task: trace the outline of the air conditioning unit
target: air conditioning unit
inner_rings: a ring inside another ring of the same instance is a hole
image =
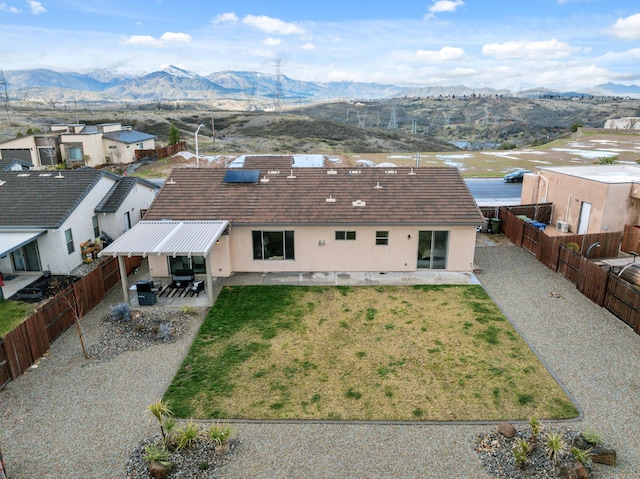
[[[556,229],[561,232],[565,232],[565,233],[569,231],[569,223],[565,221],[559,220],[558,220],[556,224]]]

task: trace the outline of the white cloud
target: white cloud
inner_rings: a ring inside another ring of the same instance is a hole
[[[182,43],[190,43],[192,39],[190,35],[183,33],[169,32],[165,32],[160,38],[161,42]]]
[[[227,13],[223,13],[216,16],[211,22],[213,24],[225,24],[234,25],[238,23],[239,19],[234,12],[229,12]]]
[[[247,15],[242,20],[243,23],[258,29],[266,33],[286,35],[293,34],[304,34],[307,32],[300,27],[292,23],[288,23],[278,19],[266,16],[261,16]]]
[[[20,9],[14,6],[8,6],[5,2],[1,2],[3,3],[0,3],[0,11],[4,11],[17,14],[22,12]]]
[[[46,12],[48,10],[42,6],[41,2],[36,1],[32,0],[27,0],[30,10],[33,15],[38,15]]]
[[[266,38],[262,43],[267,46],[279,46],[282,42],[282,40],[281,39],[273,38]]]
[[[514,41],[503,43],[486,44],[482,48],[482,53],[487,56],[493,57],[497,59],[519,58],[536,59],[557,59],[564,58],[579,50],[579,49],[553,39],[544,41]]]
[[[448,62],[462,59],[465,55],[464,49],[453,47],[444,47],[439,50],[417,50],[416,55],[419,59],[428,61],[429,62],[438,62],[436,63]]]
[[[636,40],[640,39],[640,13],[624,18],[618,18],[615,24],[604,31],[606,33],[618,38],[625,40]]]
[[[159,48],[165,46],[170,43],[190,43],[192,39],[190,35],[182,33],[166,32],[159,39],[152,36],[144,35],[133,35],[124,39],[121,43],[136,46],[147,46]]]
[[[464,1],[460,0],[434,0],[433,4],[428,9],[429,13],[424,18],[433,18],[437,13],[450,12],[454,12],[459,7],[464,5]]]
[[[640,61],[640,48],[635,48],[622,52],[608,52],[597,59],[599,61],[607,63],[635,63]]]
[[[304,50],[313,50],[316,48],[314,44],[312,43],[306,43],[301,46],[301,48]]]
[[[162,42],[154,37],[146,35],[133,35],[125,39],[124,39],[122,43],[127,44],[138,46],[149,46],[158,47],[162,46]]]

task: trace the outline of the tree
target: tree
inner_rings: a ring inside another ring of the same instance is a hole
[[[570,131],[573,133],[577,132],[578,128],[582,127],[584,125],[579,121],[575,121],[571,124],[570,129]]]
[[[175,144],[180,142],[180,132],[178,128],[174,125],[172,124],[169,131],[168,140],[168,144],[171,145]]]

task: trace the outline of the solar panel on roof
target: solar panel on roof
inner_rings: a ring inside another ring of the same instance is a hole
[[[260,174],[260,170],[254,170],[234,169],[226,172],[223,182],[228,183],[257,183],[259,179]]]

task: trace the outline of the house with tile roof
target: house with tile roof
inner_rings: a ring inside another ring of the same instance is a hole
[[[80,245],[106,234],[111,238],[117,238],[141,220],[141,212],[151,204],[157,191],[157,186],[150,182],[137,178],[120,176],[106,171],[86,167],[71,170],[45,171],[0,171],[0,230],[0,269],[4,274],[49,271],[54,274],[67,274],[84,261]]]
[[[227,277],[236,272],[410,272],[420,270],[470,272],[473,268],[476,228],[484,223],[484,218],[457,169],[452,167],[394,168],[275,168],[276,163],[262,162],[263,169],[233,168],[174,168],[141,223],[105,250],[105,254],[147,256],[152,277],[169,277],[175,270],[188,268],[207,277]],[[215,237],[208,237],[208,246],[194,245],[204,239],[197,232],[198,224],[209,234],[216,223]],[[255,167],[259,163],[251,160],[248,165]]]
[[[0,159],[0,171],[23,171],[32,169],[34,165],[32,163],[21,160],[15,159]]]
[[[134,130],[129,126],[123,126],[119,123],[107,123],[95,125],[75,124],[60,124],[51,126],[51,131],[46,133],[37,133],[10,140],[0,143],[0,159],[17,159],[31,163],[37,167],[52,167],[62,162],[66,162],[69,167],[80,165],[93,167],[105,164],[127,164],[135,161],[135,150],[154,149],[156,136]]]

